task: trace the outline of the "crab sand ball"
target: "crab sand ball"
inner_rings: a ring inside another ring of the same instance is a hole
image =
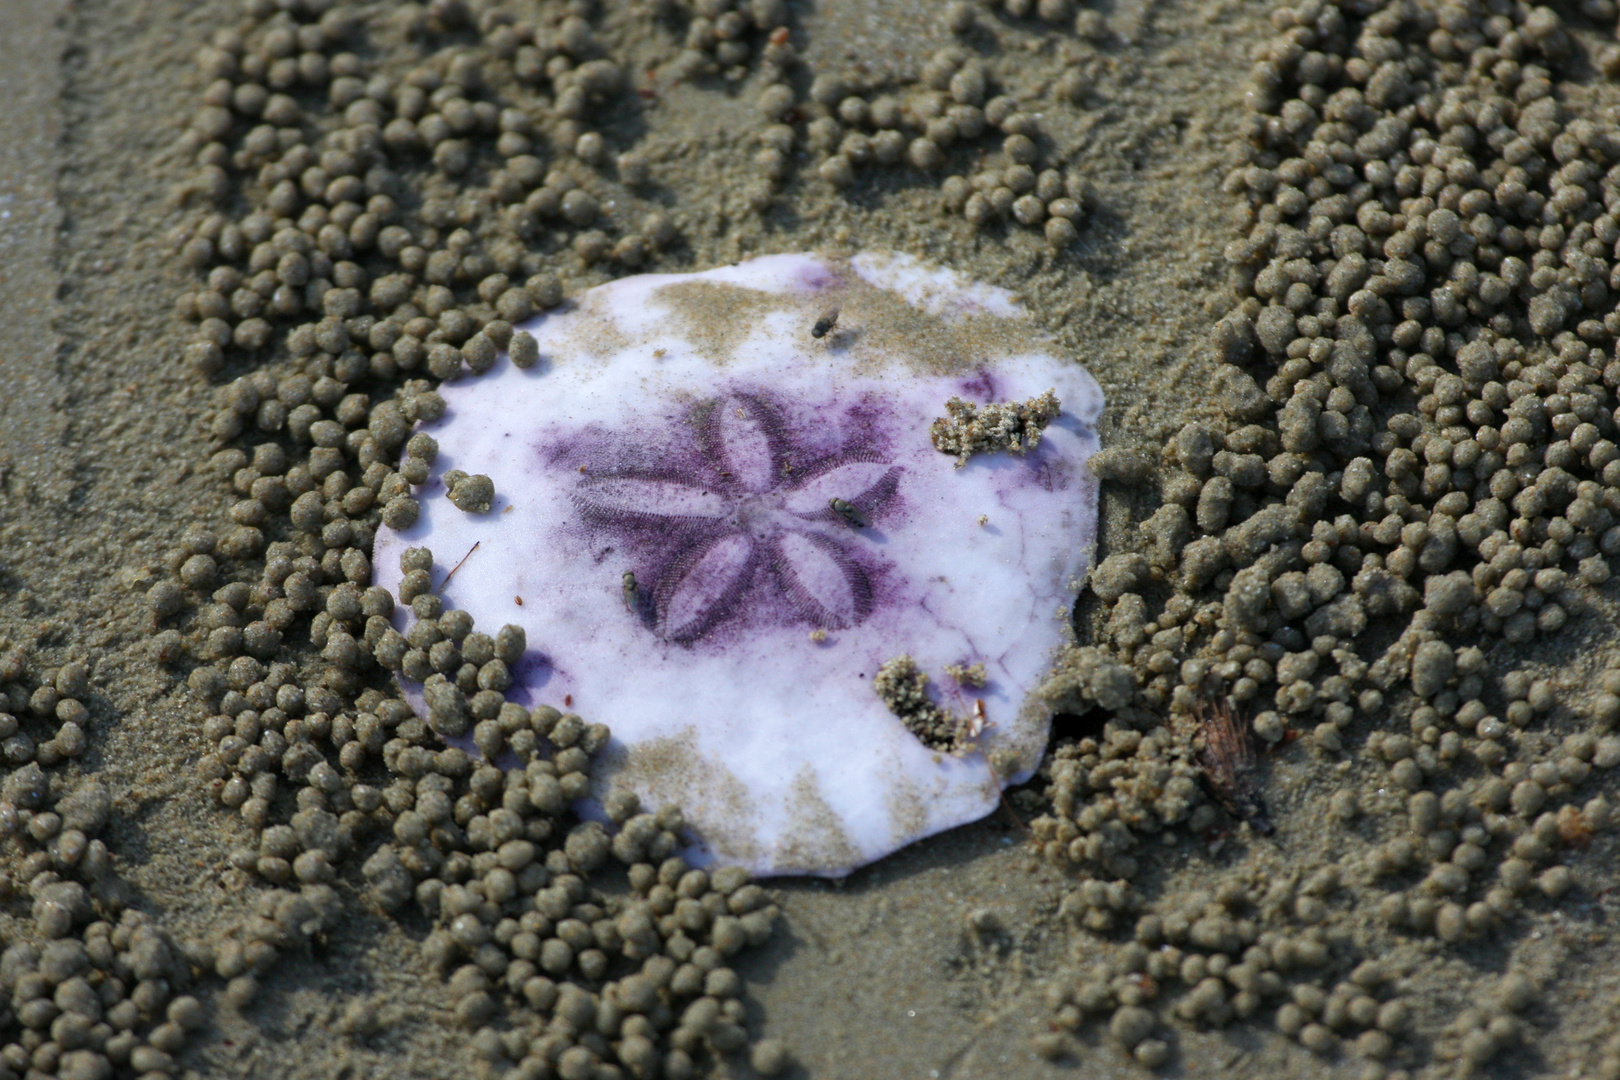
[[[1057,354],[1012,295],[901,256],[773,255],[697,274],[636,276],[601,286],[524,327],[484,373],[444,385],[445,412],[414,445],[432,458],[415,524],[377,536],[378,584],[398,591],[406,549],[432,550],[431,584],[489,634],[512,624],[524,630],[525,652],[497,678],[508,702],[574,711],[614,732],[592,799],[626,789],[650,807],[679,804],[691,829],[694,861],[743,864],[755,873],[842,875],[917,839],[984,816],[998,804],[1001,786],[1028,778],[1040,760],[1051,716],[1034,693],[1049,669],[1095,542],[1097,483],[1084,462],[1096,449],[1101,390],[1079,363]],[[453,695],[456,670],[401,683],[419,711],[434,691]]]

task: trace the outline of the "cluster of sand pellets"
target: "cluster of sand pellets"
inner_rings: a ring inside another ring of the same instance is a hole
[[[1114,485],[1158,484],[1159,504],[1091,576],[1096,603],[1084,617],[1100,645],[1078,649],[1048,691],[1063,708],[1107,718],[1100,731],[1057,748],[1048,765],[1050,810],[1032,826],[1049,856],[1087,877],[1063,905],[1079,928],[1115,944],[1084,971],[1051,983],[1056,1025],[1042,1049],[1056,1057],[1080,1051],[1073,1034],[1098,1030],[1147,1066],[1172,1058],[1178,1029],[1261,1022],[1367,1077],[1473,1074],[1516,1054],[1539,994],[1532,976],[1502,961],[1583,878],[1616,820],[1605,772],[1620,763],[1620,673],[1596,657],[1553,653],[1558,637],[1599,631],[1610,610],[1602,588],[1620,551],[1615,272],[1620,226],[1620,130],[1611,111],[1569,112],[1579,65],[1617,66],[1613,3],[1588,4],[1573,18],[1516,4],[1308,3],[1273,13],[1277,34],[1254,58],[1246,156],[1227,178],[1240,236],[1227,247],[1236,303],[1213,331],[1225,415],[1184,426],[1158,459],[1118,446],[1098,464]],[[1262,839],[1266,760],[1295,759],[1322,783],[1277,814],[1277,836]],[[1413,976],[1435,946],[1476,966],[1437,1002],[1412,999]],[[1244,715],[1260,747],[1214,747],[1213,709]],[[1185,846],[1213,873],[1177,873],[1168,855]],[[1620,1071],[1612,1046],[1582,1051],[1603,1076]]]

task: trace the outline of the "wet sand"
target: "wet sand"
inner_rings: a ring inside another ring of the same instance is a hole
[[[0,18],[0,482],[0,640],[25,646],[47,667],[77,658],[90,665],[90,752],[75,765],[113,790],[117,821],[107,839],[132,900],[178,936],[204,938],[248,909],[254,890],[224,868],[245,829],[213,804],[195,778],[203,713],[171,671],[148,657],[149,622],[140,598],[189,523],[223,521],[231,494],[201,468],[214,448],[203,427],[215,390],[179,360],[189,334],[172,305],[193,280],[164,239],[190,213],[170,196],[187,167],[173,148],[204,83],[190,57],[232,16],[234,4],[96,0],[65,5],[8,2]],[[805,174],[763,216],[738,212],[734,192],[750,174],[751,146],[726,132],[745,105],[715,89],[674,87],[651,112],[639,145],[670,156],[659,175],[688,243],[655,269],[701,268],[754,252],[895,247],[1014,289],[1102,384],[1109,399],[1103,441],[1159,443],[1188,419],[1210,414],[1208,330],[1232,303],[1220,250],[1232,238],[1222,180],[1233,159],[1248,50],[1270,32],[1255,5],[1119,3],[1102,9],[1112,36],[1088,65],[1094,79],[1082,105],[1044,110],[1043,131],[1092,181],[1096,205],[1074,249],[1053,260],[1036,232],[976,233],[959,217],[940,214],[936,187],[875,174],[840,196]],[[772,881],[784,916],[773,941],[741,956],[753,1035],[781,1038],[809,1077],[1104,1077],[1142,1074],[1091,1029],[1078,1061],[1045,1062],[1032,1044],[1052,1024],[1046,984],[1086,958],[1056,909],[1069,880],[1035,855],[1010,811],[914,846],[840,883]],[[387,920],[357,900],[321,947],[281,958],[244,1014],[213,1004],[218,985],[201,989],[212,1023],[181,1057],[182,1076],[470,1076],[468,1037],[449,1023],[450,994],[420,959],[423,924]],[[1580,1075],[1616,1026],[1611,844],[1600,840],[1583,861],[1583,892],[1498,944],[1458,953],[1433,948],[1408,982],[1440,1022],[1470,966],[1500,970],[1507,957],[1545,979],[1516,1075]],[[808,62],[858,60],[875,68],[912,73],[944,38],[926,4],[830,3],[794,11]],[[1169,1075],[1349,1076],[1258,1021],[1209,1032],[1182,1030]],[[1249,872],[1283,871],[1304,852],[1335,843],[1332,824],[1308,811],[1333,779],[1306,757],[1276,759],[1269,782],[1280,836]],[[335,1033],[334,1022],[355,999],[375,1003],[384,1030],[359,1041]],[[1601,617],[1563,638],[1569,654],[1614,650]],[[1104,528],[1132,529],[1131,496],[1109,489]],[[1183,882],[1216,881],[1224,869],[1217,860],[1162,869]],[[27,934],[26,902],[0,908],[0,941]],[[1052,45],[1030,51],[1031,81],[1052,69]],[[571,292],[602,279],[581,271],[566,278]]]

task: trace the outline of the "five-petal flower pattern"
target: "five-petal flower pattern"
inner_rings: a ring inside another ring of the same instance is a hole
[[[693,642],[740,614],[750,588],[759,584],[779,600],[777,618],[831,630],[860,624],[872,610],[871,545],[858,543],[860,529],[830,506],[834,498],[847,503],[871,522],[895,499],[903,470],[868,448],[848,447],[803,467],[778,410],[762,393],[735,393],[702,406],[696,420],[697,466],[584,473],[573,496],[585,519],[597,528],[635,534],[659,553],[653,566],[643,568],[638,587],[646,589],[645,621],[663,639],[680,644]]]

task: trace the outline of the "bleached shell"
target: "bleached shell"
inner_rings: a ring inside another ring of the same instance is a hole
[[[488,374],[444,385],[445,417],[426,427],[441,446],[416,525],[400,533],[382,529],[374,547],[378,584],[396,589],[405,546],[432,547],[435,584],[478,543],[443,591],[446,606],[466,609],[489,634],[508,622],[525,627],[529,649],[507,699],[568,708],[614,731],[595,795],[628,786],[650,807],[678,803],[693,831],[692,859],[743,864],[756,873],[842,875],[921,837],[979,818],[997,806],[1000,783],[1026,780],[1043,752],[1050,715],[1033,696],[1060,642],[1095,539],[1097,488],[1084,460],[1095,451],[1102,392],[1077,362],[1057,355],[1009,294],[901,256],[859,256],[851,262],[781,254],[693,275],[645,275],[612,282],[525,326],[539,341],[541,363],[520,371],[503,355]],[[929,427],[953,394],[978,402],[1024,400],[1054,388],[1064,409],[1032,454],[980,454],[961,468],[930,444]],[[981,751],[954,756],[929,750],[889,712],[871,688],[879,665],[904,653],[917,660],[942,706],[968,719],[985,702]],[[471,516],[450,505],[439,479],[449,469],[492,476],[497,494],[491,513]],[[984,689],[959,688],[943,673],[947,664],[984,662],[990,678]],[[829,507],[831,497],[852,502],[871,523],[859,529]],[[808,330],[834,304],[840,309],[836,331],[817,341]],[[998,782],[988,758],[1013,764]],[[637,600],[628,599],[625,571],[635,574]]]

